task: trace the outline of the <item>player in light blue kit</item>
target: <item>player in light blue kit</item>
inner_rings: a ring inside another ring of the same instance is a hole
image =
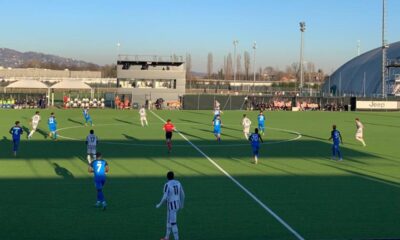
[[[109,167],[107,163],[103,158],[102,160],[102,156],[100,152],[96,152],[96,160],[92,161],[90,165],[88,170],[90,173],[94,172],[94,181],[97,192],[97,201],[95,205],[97,207],[102,207],[103,210],[105,210],[107,206],[104,196],[103,191],[103,187],[106,181],[106,173],[108,173],[109,169]]]
[[[342,161],[342,155],[339,148],[339,144],[342,143],[343,145],[342,137],[340,133],[336,128],[336,125],[333,125],[332,128],[331,135],[329,139],[327,140],[333,140],[332,151],[332,159],[334,160],[337,154],[339,161]]]
[[[54,114],[53,111],[48,119],[49,136],[52,137],[53,140],[57,140],[57,122]]]
[[[258,162],[259,150],[260,146],[260,142],[263,142],[263,140],[261,136],[258,132],[259,131],[258,128],[255,128],[255,132],[251,134],[248,140],[252,143],[251,144],[253,152],[254,160],[254,164],[257,164]]]
[[[263,135],[264,135],[265,129],[265,114],[264,116],[263,111],[260,111],[259,115],[257,116],[258,124],[258,129],[262,134]]]
[[[221,140],[221,130],[222,122],[220,117],[219,114],[213,122],[214,130],[213,132],[216,137],[217,137],[217,141],[220,142]]]
[[[9,133],[12,134],[13,144],[13,150],[14,156],[17,156],[17,152],[19,148],[20,138],[20,137],[23,133],[23,129],[19,126],[20,121],[16,121],[14,126],[10,129]]]
[[[88,121],[92,127],[93,126],[93,122],[90,115],[89,114],[89,109],[88,107],[84,107],[83,109],[83,113],[85,120],[85,126],[87,126]]]

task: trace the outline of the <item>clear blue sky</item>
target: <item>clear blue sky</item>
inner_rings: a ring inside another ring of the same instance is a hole
[[[117,52],[117,42],[121,42],[120,53],[133,54],[169,55],[173,53],[180,55],[191,53],[194,70],[205,72],[208,51],[214,54],[214,70],[222,65],[224,55],[233,52],[232,39],[239,39],[238,52],[251,51],[252,41],[257,41],[257,66],[271,66],[283,69],[288,65],[299,60],[300,33],[299,28],[299,21],[306,21],[305,44],[305,60],[312,62],[329,73],[356,55],[357,49],[357,40],[361,40],[361,52],[365,52],[381,45],[381,36],[382,0],[234,0],[230,1],[214,0],[165,0],[139,1],[129,0],[111,1],[99,0],[95,1],[83,0],[16,0],[10,1],[0,0],[2,27],[0,41],[0,46],[23,51],[36,51],[90,61],[100,64],[115,63]],[[390,42],[400,41],[400,0],[387,0],[387,30],[386,39]]]

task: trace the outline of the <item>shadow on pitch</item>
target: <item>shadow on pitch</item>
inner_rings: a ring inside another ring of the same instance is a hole
[[[122,134],[122,137],[123,135],[126,139],[134,141],[138,141],[138,139],[132,136],[126,134]]]
[[[165,143],[164,139],[155,139],[139,140],[129,134],[124,134],[125,139],[100,139],[98,149],[102,154],[108,158],[127,158],[131,160],[141,159],[148,157],[164,157],[168,156],[166,152]],[[310,158],[321,159],[321,156],[330,157],[332,144],[327,141],[322,141],[314,139],[301,139],[297,141],[285,142],[288,139],[278,139],[270,140],[266,137],[265,144],[261,144],[261,155],[264,154],[270,158],[291,158],[295,159]],[[61,139],[54,141],[34,139],[28,140],[22,139],[20,145],[19,156],[29,160],[42,159],[46,158],[51,159],[58,159],[73,158],[81,155],[87,150],[84,141],[78,141]],[[203,130],[210,134],[208,139],[201,139],[197,136],[191,136],[190,141],[197,146],[212,158],[217,158],[234,157],[238,158],[245,157],[251,157],[251,147],[248,141],[241,137],[229,136],[235,139],[226,139],[227,135],[222,132],[222,141],[217,143],[212,132],[208,130]],[[199,153],[185,140],[174,134],[173,140],[173,153],[175,158],[199,157]],[[344,145],[341,148],[344,159],[348,159],[358,163],[369,164],[368,161],[364,161],[363,158],[368,158],[381,159],[381,156],[366,152],[361,149],[353,149]],[[0,149],[10,149],[12,143],[11,139],[4,136],[2,141],[0,141]],[[11,157],[9,152],[5,151],[0,151],[0,159],[8,159]]]
[[[52,164],[54,168],[54,170],[57,175],[62,177],[66,179],[70,179],[74,178],[73,174],[67,169],[63,167],[62,167],[56,163],[52,163]]]
[[[154,205],[160,200],[164,183],[166,171],[179,167],[164,161],[156,176],[142,177],[137,176],[127,177],[114,177],[112,164],[103,190],[110,208],[104,213],[93,207],[96,197],[92,174],[84,178],[22,178],[0,179],[0,189],[6,189],[0,200],[2,215],[7,217],[7,221],[3,221],[0,239],[42,239],[76,239],[78,235],[80,239],[124,239],[128,236],[135,236],[135,239],[155,239],[165,232],[165,206],[157,210]],[[398,220],[398,202],[400,192],[398,187],[367,179],[355,174],[326,176],[320,175],[244,175],[233,176],[278,215],[294,225],[301,231],[311,235],[316,239],[329,238],[333,239],[343,235],[365,239],[382,238],[386,236],[400,236],[400,229],[396,224]],[[293,237],[267,213],[227,177],[215,175],[197,176],[184,176],[176,170],[176,178],[183,184],[187,198],[185,206],[179,213],[180,232],[184,236],[196,235],[199,230],[198,224],[207,230],[207,239],[236,239],[242,229],[237,230],[238,226],[245,226],[248,231],[241,235],[248,239],[289,239]],[[251,165],[252,168],[260,167],[268,169],[269,166]],[[372,228],[365,228],[365,222],[369,223]],[[140,221],[131,221],[141,215]],[[335,227],[326,228],[327,222]],[[20,224],[22,219],[30,224]],[[142,231],[150,226],[152,231]],[[347,221],[334,221],[337,219],[344,219]],[[338,233],[336,229],[346,229]],[[266,223],[273,226],[268,229]],[[278,230],[271,229],[275,226]]]
[[[115,120],[122,123],[132,125],[138,125],[131,122],[124,120],[116,118],[113,119]]]
[[[84,123],[79,121],[73,120],[75,119],[68,118],[68,122],[69,121],[76,124],[80,125],[84,125]]]
[[[199,125],[210,126],[212,122],[212,118],[210,121],[210,124],[207,124],[203,122],[200,122],[187,119],[181,119],[179,120],[184,122],[191,123],[192,123],[196,125]],[[178,123],[177,125],[179,125]]]

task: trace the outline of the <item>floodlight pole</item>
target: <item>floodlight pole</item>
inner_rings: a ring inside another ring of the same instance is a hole
[[[256,41],[254,41],[253,45],[252,49],[253,47],[253,89],[255,92],[255,88],[256,74],[256,50],[257,46]]]
[[[382,77],[381,75],[382,81],[382,98],[385,98],[386,96],[385,88],[386,88],[386,64],[386,60],[387,50],[388,46],[385,39],[385,27],[386,9],[386,0],[382,0],[382,67],[381,71]]]
[[[236,81],[236,77],[237,65],[237,61],[236,52],[237,46],[239,42],[238,40],[234,40],[233,42],[234,48],[234,84]]]
[[[303,37],[305,29],[305,22],[300,22],[301,39],[300,54],[300,85],[299,87],[300,93],[301,96],[303,92],[304,79],[303,62],[304,62],[303,55],[304,41]]]

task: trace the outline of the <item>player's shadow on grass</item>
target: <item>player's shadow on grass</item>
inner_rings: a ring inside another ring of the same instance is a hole
[[[186,136],[188,136],[194,138],[203,140],[207,141],[208,139],[203,138],[199,136],[188,133],[184,131],[179,130],[179,132]]]
[[[226,127],[222,127],[221,136],[222,141],[224,137],[229,137],[235,139],[243,140],[244,139],[240,136],[241,137],[230,135],[231,134],[227,134],[224,132],[224,128]],[[211,130],[205,129],[197,128],[198,130],[209,133],[212,135],[214,135],[213,130],[212,128]]]
[[[358,175],[362,177],[374,179],[374,180],[386,182],[386,183],[395,185],[399,187],[400,187],[400,184],[397,182],[391,181],[384,178],[384,177],[388,177],[393,179],[400,179],[400,178],[393,176],[381,173],[367,169],[360,168],[353,165],[349,166],[350,165],[340,165],[342,164],[335,162],[331,161],[329,162],[324,163],[318,162],[317,165],[318,164],[334,168],[351,174]],[[383,177],[381,178],[377,177],[376,175],[381,176]],[[314,162],[316,163],[316,161],[312,161]],[[350,169],[353,168],[353,170]],[[369,173],[371,174],[366,174]]]
[[[37,132],[41,135],[46,139],[48,138],[48,133],[41,129],[37,128],[36,131]]]
[[[138,139],[132,136],[130,136],[126,134],[122,134],[122,136],[123,136],[127,139],[133,141],[138,141]]]
[[[75,119],[68,118],[68,122],[69,121],[76,124],[83,125],[84,125],[84,123],[79,121],[73,120]]]
[[[359,112],[356,114],[360,115],[373,116],[383,117],[390,118],[398,119],[399,118],[397,114],[396,116],[387,114],[388,115],[384,114],[374,113],[366,112],[368,113],[363,112]],[[361,120],[362,122],[362,119]]]
[[[191,123],[198,125],[200,125],[211,126],[212,122],[212,120],[210,120],[209,124],[203,123],[205,122],[199,122],[191,120],[185,119],[181,119],[179,120],[184,122]],[[178,123],[177,125],[179,125]]]
[[[228,127],[223,125],[222,128],[225,129],[234,131],[243,132],[243,129],[240,129]]]
[[[207,113],[202,112],[192,111],[184,111],[187,113],[200,115],[204,115],[208,114],[209,111],[205,112]]]
[[[67,169],[63,167],[62,167],[56,163],[51,164],[53,165],[54,170],[57,175],[63,177],[65,179],[70,179],[74,178],[73,174]]]
[[[25,134],[26,134],[26,138],[27,138],[30,132],[29,128],[25,127],[27,126],[22,126],[22,128]]]
[[[110,159],[117,158],[125,158],[133,161],[139,159],[150,157],[156,158],[168,156],[166,152],[165,143],[163,139],[137,139],[129,135],[121,136],[122,139],[102,139],[99,143],[98,149],[105,157]],[[281,142],[288,139],[265,139],[266,143],[262,145],[260,151],[261,157],[265,156],[272,159],[285,159],[289,158],[302,160],[303,158],[312,159],[330,158],[332,144],[327,141],[323,141],[311,139],[302,139],[297,141]],[[45,141],[37,139],[32,139],[28,141],[22,140],[20,146],[20,155],[25,157],[28,161],[42,160],[46,158],[53,159],[61,159],[76,158],[86,151],[86,147],[83,141],[74,141],[61,139],[58,141]],[[244,138],[239,140],[224,138],[224,132],[222,135],[222,141],[217,143],[211,131],[208,131],[207,139],[199,139],[194,137],[189,140],[212,158],[217,158],[234,157],[239,158],[244,157],[248,158],[251,157],[251,146]],[[340,147],[345,161],[351,161],[368,165],[372,164],[371,160],[385,159],[382,156],[368,152],[363,151],[363,148],[350,148],[347,144]],[[199,157],[199,153],[184,140],[176,134],[173,140],[173,150],[174,158],[178,158]],[[0,143],[0,149],[9,149],[13,143],[8,139],[4,138]],[[4,151],[0,151],[0,159],[9,159],[10,155]]]
[[[367,122],[362,122],[366,125],[380,126],[389,127],[396,128],[396,129],[400,128],[400,125],[396,125],[384,124],[377,123]]]
[[[115,120],[122,123],[132,125],[138,125],[140,124],[135,124],[135,123],[120,119],[116,118],[113,119]]]

